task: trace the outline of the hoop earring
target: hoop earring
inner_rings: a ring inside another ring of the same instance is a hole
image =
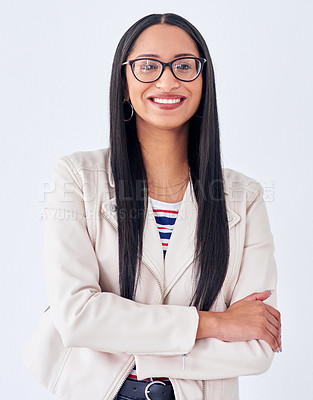
[[[127,122],[131,120],[134,114],[134,110],[133,106],[129,100],[128,102],[125,98],[123,101],[123,108],[125,108],[124,106],[126,103],[129,104],[130,108],[131,106],[131,114],[129,118],[127,119],[124,118],[124,122]],[[124,114],[125,116],[125,111]]]

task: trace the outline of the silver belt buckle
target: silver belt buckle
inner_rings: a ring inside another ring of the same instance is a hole
[[[154,384],[159,383],[157,384],[161,384],[165,386],[167,385],[164,382],[160,381],[153,381],[149,383],[145,388],[145,398],[148,400],[153,400],[151,399],[150,398],[148,394],[151,392],[148,389]]]

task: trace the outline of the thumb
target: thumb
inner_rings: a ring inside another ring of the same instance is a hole
[[[272,293],[270,290],[267,290],[263,292],[257,292],[250,295],[244,298],[243,300],[248,301],[253,301],[258,300],[263,301],[267,299]]]

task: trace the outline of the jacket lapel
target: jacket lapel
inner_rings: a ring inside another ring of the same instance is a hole
[[[193,259],[195,247],[195,233],[198,208],[191,183],[189,180],[174,226],[168,246],[165,258],[165,280],[164,297],[165,297],[177,281],[191,264]]]

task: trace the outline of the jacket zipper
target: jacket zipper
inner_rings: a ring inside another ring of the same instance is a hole
[[[118,386],[114,389],[113,396],[113,400],[118,393],[128,376],[132,370],[135,364],[135,359],[133,355],[130,358],[131,361],[132,359],[132,362],[128,369],[125,372],[119,381]]]
[[[186,354],[181,354],[182,360],[183,360],[183,364],[182,369],[185,370],[185,359],[188,355],[188,353],[184,353]]]
[[[202,384],[203,396],[203,400],[206,400],[206,385],[205,380],[202,380]]]

